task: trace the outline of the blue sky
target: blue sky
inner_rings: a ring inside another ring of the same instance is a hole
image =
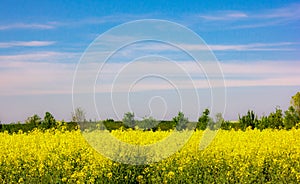
[[[300,42],[300,3],[296,1],[268,1],[264,0],[256,1],[233,1],[81,1],[1,1],[0,14],[0,96],[1,103],[0,114],[1,122],[22,121],[36,112],[43,117],[44,111],[50,111],[59,119],[69,119],[72,109],[72,87],[73,75],[80,57],[92,41],[98,36],[113,27],[125,22],[142,19],[160,19],[172,21],[183,25],[197,33],[210,47],[219,61],[224,72],[227,88],[227,107],[224,115],[228,119],[236,119],[238,113],[244,113],[247,109],[252,108],[260,114],[269,113],[277,105],[288,108],[290,96],[299,91],[300,79],[300,62],[299,58]],[[110,117],[117,118],[109,108],[103,108],[105,112],[103,118]],[[172,107],[166,119],[176,114],[178,109]],[[87,106],[86,110],[89,118],[97,118]],[[137,115],[142,116],[148,113],[147,109],[142,109]],[[157,49],[153,45],[154,50],[166,53],[165,48]],[[208,107],[208,103],[204,102],[203,108]],[[199,91],[203,90],[203,86],[199,86]],[[172,102],[169,106],[177,106]],[[160,90],[165,93],[166,88]],[[161,102],[156,103],[160,106]]]

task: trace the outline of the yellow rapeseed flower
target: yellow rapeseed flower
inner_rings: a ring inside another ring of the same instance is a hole
[[[110,180],[112,178],[113,174],[111,172],[107,174],[107,176]]]
[[[170,178],[173,178],[175,174],[174,172],[170,171],[168,174],[169,179]]]

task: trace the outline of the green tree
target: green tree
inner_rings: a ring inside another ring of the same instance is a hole
[[[275,112],[270,113],[268,117],[268,119],[269,127],[275,129],[279,129],[283,128],[284,125],[283,120],[283,114],[281,109],[277,107],[275,111]]]
[[[248,110],[247,114],[241,117],[239,115],[239,119],[240,127],[242,130],[246,130],[247,127],[252,127],[250,128],[254,129],[258,123],[257,115],[252,110]]]
[[[154,128],[158,125],[158,121],[152,117],[144,117],[142,121],[138,122],[138,125],[140,128],[149,130]]]
[[[175,123],[177,131],[178,130],[182,130],[186,128],[188,122],[188,118],[184,117],[184,113],[182,112],[178,112],[178,115],[173,118],[173,122]]]
[[[36,114],[34,115],[31,117],[30,117],[26,120],[26,124],[28,124],[34,127],[40,127],[42,123],[42,119],[37,115]]]
[[[199,116],[198,122],[196,128],[199,130],[204,130],[206,129],[208,124],[211,120],[211,118],[209,116],[210,112],[209,109],[205,109],[202,114],[200,118]]]
[[[300,118],[293,106],[290,106],[288,110],[286,111],[285,112],[284,121],[284,125],[285,129],[290,129],[294,127],[299,121],[300,123]]]
[[[216,120],[217,121],[213,123],[213,127],[210,128],[212,129],[216,129],[220,128],[224,123],[224,126],[227,122],[226,123],[223,117],[222,113],[217,113],[215,116]]]
[[[291,104],[295,110],[299,117],[300,115],[300,92],[297,92],[293,97],[292,95]]]
[[[85,116],[86,114],[82,108],[79,107],[75,109],[73,113],[72,111],[72,122],[78,122],[76,123],[86,122],[86,116]]]
[[[46,112],[44,118],[44,119],[42,123],[42,127],[48,129],[56,126],[56,121],[53,116],[50,112]]]
[[[265,128],[270,128],[270,125],[268,116],[262,116],[260,120],[258,122],[256,128],[258,128],[260,130],[267,129]]]
[[[291,102],[290,100],[291,105],[285,113],[284,119],[283,121],[285,129],[290,129],[295,126],[299,123],[300,123],[300,92],[298,92],[293,96],[291,98]]]
[[[225,121],[225,119],[223,123],[222,123],[220,128],[224,130],[230,130],[235,127],[231,126],[233,125],[233,123],[229,121]]]
[[[124,114],[123,119],[124,120],[122,120],[125,125],[131,128],[134,128],[136,126],[136,122],[134,118],[135,117],[134,113],[130,112],[128,112]]]

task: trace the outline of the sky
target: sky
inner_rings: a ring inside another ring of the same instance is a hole
[[[128,111],[134,111],[137,117],[152,116],[158,119],[169,119],[177,114],[181,109],[182,100],[171,83],[179,85],[183,96],[183,100],[187,105],[184,110],[188,117],[198,116],[204,108],[211,108],[212,95],[212,88],[218,90],[221,86],[209,86],[203,72],[195,69],[192,61],[173,47],[159,42],[147,42],[133,44],[118,51],[107,65],[102,74],[96,77],[101,83],[101,79],[107,79],[102,86],[96,82],[95,95],[88,91],[74,91],[74,77],[77,71],[78,67],[90,45],[98,37],[104,34],[108,34],[109,30],[127,22],[145,19],[170,21],[181,25],[194,32],[201,37],[203,41],[215,56],[224,76],[225,106],[217,109],[223,113],[225,119],[233,120],[237,119],[239,114],[245,114],[248,109],[252,109],[259,115],[269,114],[277,105],[284,110],[288,108],[291,96],[300,90],[300,51],[300,3],[295,0],[215,1],[124,1],[27,1],[2,0],[0,7],[0,121],[4,123],[23,121],[28,117],[37,114],[43,117],[45,112],[49,111],[59,120],[70,120],[73,107],[83,107],[89,119],[103,119],[110,118],[121,119],[122,114]],[[133,91],[115,90],[112,95],[109,90],[113,83],[119,89],[130,84],[129,76],[133,73],[142,73],[148,70],[124,70],[125,74],[119,76],[119,83],[114,83],[115,78],[122,67],[135,60],[140,69],[157,69],[158,73],[171,78],[167,81],[162,78],[150,78],[137,82]],[[180,69],[185,68],[195,85],[196,91],[201,105],[195,109],[193,89],[188,86],[188,79],[183,79],[178,68],[170,69],[172,64],[167,58],[177,63]],[[119,43],[133,36],[128,32],[111,38],[107,41]],[[197,52],[204,51],[200,44],[181,44],[190,51]],[[147,58],[139,62],[141,56],[153,54],[163,56],[160,58]],[[99,62],[86,68],[83,72],[90,74],[90,68],[99,68]],[[180,39],[184,35],[174,34],[171,29],[169,36]],[[85,80],[92,80],[88,77],[83,79],[80,88],[85,88]],[[94,95],[93,103],[89,101],[90,95]],[[145,33],[147,29],[140,29],[141,34]],[[165,30],[155,34],[161,35]],[[223,104],[220,99],[219,104]]]

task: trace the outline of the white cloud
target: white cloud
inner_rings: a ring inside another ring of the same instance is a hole
[[[4,48],[17,47],[34,47],[47,46],[52,45],[56,43],[55,41],[14,41],[10,42],[0,42],[0,48]]]
[[[299,45],[299,43],[295,42],[279,42],[277,43],[260,43],[238,44],[212,44],[208,45],[200,44],[183,44],[175,45],[173,46],[168,44],[162,43],[147,43],[143,44],[143,43],[130,46],[130,50],[128,49],[120,52],[124,52],[127,51],[133,53],[131,54],[136,54],[135,51],[141,52],[142,51],[148,51],[146,52],[157,51],[161,52],[164,51],[179,51],[178,47],[186,50],[187,51],[207,50],[220,51],[290,51],[295,49],[290,46]]]
[[[14,95],[37,94],[57,94],[70,93],[71,91],[72,78],[73,72],[75,68],[74,65],[68,64],[56,63],[52,63],[14,62],[1,62],[0,85],[1,86],[0,93],[2,95]]]
[[[292,3],[287,6],[271,9],[264,9],[252,11],[241,11],[231,10],[210,12],[205,14],[198,14],[190,15],[185,17],[186,21],[192,24],[199,24],[199,21],[206,24],[206,28],[213,26],[214,28],[218,27],[222,29],[222,30],[227,29],[237,29],[252,28],[273,26],[282,25],[295,22],[295,21],[299,21],[300,17],[300,3]]]
[[[178,62],[177,65],[178,69],[173,68],[169,63],[157,61],[158,62],[150,63],[145,62],[130,66],[123,63],[110,63],[105,66],[98,77],[101,82],[96,85],[96,92],[109,92],[113,89],[114,92],[127,92],[130,87],[136,80],[146,76],[144,80],[140,81],[134,91],[157,90],[174,89],[174,87],[162,79],[154,77],[154,74],[163,76],[171,82],[175,84],[180,89],[189,89],[193,88],[191,81],[194,83],[196,88],[209,88],[210,86],[217,87],[224,85],[224,82],[226,87],[257,86],[293,86],[300,85],[300,74],[297,69],[300,68],[300,61],[280,61],[276,62],[272,61],[260,61],[243,63],[239,62],[233,63],[222,63],[220,66],[223,72],[226,81],[224,81],[220,72],[211,68],[216,66],[205,66],[203,71],[198,65],[193,62]],[[85,92],[91,92],[94,90],[87,90],[89,89],[88,85],[94,85],[95,76],[87,76],[86,74],[91,74],[95,64],[86,71],[85,80],[90,80],[93,82],[82,84],[88,86],[83,86],[79,89]],[[204,71],[208,74],[209,82],[207,79]],[[191,80],[187,75],[188,73],[191,77]]]
[[[261,12],[258,14],[257,15],[253,14],[253,17],[268,19],[277,18],[289,19],[298,20],[300,19],[300,4],[298,3],[293,3],[295,4],[291,4],[288,6],[283,7],[275,9],[266,10],[263,12]]]
[[[0,30],[4,30],[17,29],[53,29],[55,28],[55,24],[51,23],[46,24],[32,23],[13,23],[15,24],[0,25]]]
[[[65,62],[63,61],[72,62],[77,62],[79,54],[78,53],[64,52],[44,51],[46,52],[38,52],[22,54],[8,55],[0,55],[0,62],[31,62],[35,61],[40,62]]]
[[[196,15],[196,17],[203,19],[207,21],[224,21],[237,20],[246,18],[249,16],[246,13],[238,11],[218,11],[220,12],[215,12],[212,14],[210,14]]]
[[[300,16],[300,4],[298,3],[294,3],[296,4],[291,4],[287,6],[273,9],[269,9],[259,10],[254,12],[248,11],[250,12],[232,11],[233,10],[227,11],[222,11],[214,12],[213,14],[209,15],[202,15],[204,16],[199,15],[199,17],[201,17],[207,20],[216,21],[239,19],[245,18],[250,19],[288,19],[299,20]]]
[[[254,43],[248,44],[224,45],[219,44],[213,45],[208,45],[208,47],[214,51],[285,51],[294,50],[291,48],[286,48],[286,46],[289,46],[298,44],[299,43],[287,42],[281,42],[277,43]],[[207,47],[203,45],[183,45],[184,47],[189,49],[190,50],[207,50]]]
[[[153,13],[143,14],[130,14],[116,13],[112,15],[103,16],[99,17],[91,17],[83,18],[79,20],[71,20],[63,22],[59,22],[55,24],[60,25],[61,25],[73,27],[89,25],[97,25],[108,24],[124,23],[130,21],[138,20],[143,19],[152,18],[158,15],[158,14]]]
[[[75,69],[75,64],[47,63],[34,63],[12,62],[2,63],[0,77],[1,79],[0,84],[1,86],[0,95],[27,94],[54,94],[59,93],[66,94],[71,92],[73,76]],[[226,87],[255,86],[293,86],[300,85],[300,75],[297,69],[300,67],[300,62],[295,62],[294,64],[281,62],[279,63],[249,63],[245,64],[237,63],[222,64],[221,67],[224,73]],[[113,80],[116,76],[116,73],[120,71],[121,64],[110,64],[107,70],[102,71],[99,77],[102,81],[101,85],[96,88],[96,92],[110,92]],[[177,73],[171,70],[164,68],[162,64],[157,63],[161,67],[161,72],[165,72],[164,76],[181,89],[191,89],[192,85],[190,79],[186,77],[184,73]],[[191,76],[196,88],[209,88],[208,82],[204,74],[201,70],[196,68],[192,62],[183,62],[180,66],[184,67]],[[160,90],[173,89],[174,86],[150,77],[151,80],[146,81],[141,81],[133,91]],[[132,76],[128,75],[122,76],[123,80],[119,80],[115,84],[114,92],[127,92],[129,87],[127,81],[134,81],[137,74]],[[97,66],[95,65],[86,68],[84,79],[88,81],[80,87],[81,92],[93,92],[89,86],[84,86],[95,83],[95,76],[88,74]],[[220,75],[219,78],[212,78],[209,82],[216,84],[222,84],[222,79]],[[146,66],[140,73],[147,72]],[[127,80],[123,78],[127,76]],[[218,85],[213,86],[218,88]]]
[[[0,56],[0,87],[1,85],[0,94],[3,95],[12,95],[35,94],[46,94],[69,93],[71,92],[72,79],[76,64],[78,60],[78,53],[56,52],[36,52],[32,53],[13,55],[4,55]]]
[[[1,88],[0,95],[28,94],[71,93],[73,80],[73,76],[80,54],[76,53],[56,52],[38,52],[15,55],[4,55],[0,56],[0,84]],[[289,85],[291,86],[300,85],[300,75],[299,71],[300,65],[300,61],[251,61],[245,62],[237,61],[235,62],[220,63],[220,65],[225,77],[226,86],[278,86]],[[191,75],[193,81],[197,88],[207,88],[209,85],[204,72],[198,65],[193,62],[187,61],[180,61],[172,64],[154,58],[151,62],[144,61],[137,66],[129,65],[123,69],[123,78],[120,74],[117,91],[124,92],[128,87],[128,81],[135,81],[137,76],[141,76],[150,72],[153,74],[157,73],[169,79],[182,88],[191,88],[191,83],[185,72]],[[97,88],[97,92],[109,92],[114,79],[126,63],[107,63],[98,77],[103,81],[103,87]],[[92,63],[84,64],[80,68],[82,71],[80,76],[83,83],[79,88],[79,92],[92,92],[93,88],[87,85],[94,85],[100,63]],[[282,46],[292,44],[290,43],[275,43],[273,44],[252,44],[241,47],[228,47],[214,46],[213,49],[225,50],[263,48]],[[171,89],[172,86],[160,83],[156,80],[151,80],[144,84],[142,82],[136,90],[154,90]],[[210,74],[211,85],[216,86],[222,83],[221,75],[218,75],[218,70],[215,70],[216,65],[207,65],[207,62],[203,68]],[[191,49],[200,49],[196,46],[190,45]]]

